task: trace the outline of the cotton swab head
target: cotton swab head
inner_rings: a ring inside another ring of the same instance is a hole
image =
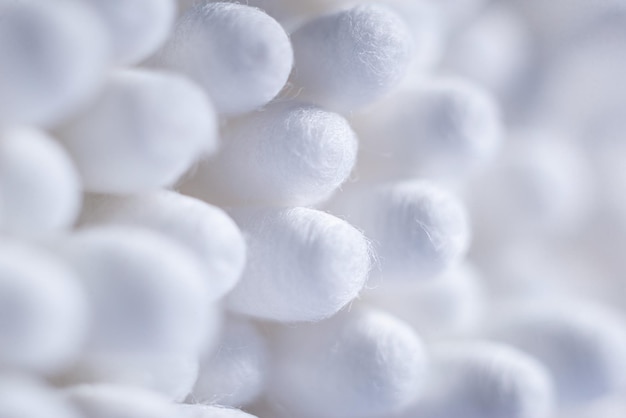
[[[154,189],[173,184],[198,158],[211,152],[216,148],[216,119],[211,104],[200,88],[179,75],[143,70],[120,70],[113,73],[109,80],[106,90],[97,101],[79,116],[58,130],[58,135],[73,158],[83,179],[86,190],[93,192],[110,193],[131,193]]]
[[[399,417],[440,418],[546,418],[551,417],[555,405],[552,382],[548,373],[542,365],[531,357],[509,347],[492,343],[480,342],[466,342],[462,343],[449,343],[434,347],[432,373],[433,379],[421,401]]]
[[[0,90],[0,126],[30,124],[51,126],[58,123],[74,113],[92,97],[100,86],[109,60],[109,43],[102,23],[93,12],[79,2],[71,1],[55,2],[35,1],[16,1],[2,6],[2,24],[0,28]]]
[[[177,23],[173,35],[155,59],[155,64],[182,72],[196,81],[207,91],[214,102],[219,113],[228,114],[244,113],[264,105],[274,98],[284,86],[292,67],[293,53],[289,39],[283,28],[273,19],[258,9],[235,3],[217,2],[197,3],[186,11]]]
[[[61,243],[60,250],[80,276],[88,294],[93,312],[93,325],[88,348],[93,352],[133,352],[150,353],[185,352],[197,353],[205,343],[213,338],[217,324],[215,314],[211,311],[202,274],[197,262],[185,249],[154,233],[129,227],[115,227],[111,226],[83,230],[69,237]]]
[[[246,256],[245,242],[240,230],[234,222],[222,209],[174,192],[162,190],[154,192],[124,197],[96,195],[88,196],[80,221],[81,225],[124,225],[144,227],[160,233],[184,246],[200,263],[208,293],[208,297],[213,300],[218,300],[231,290],[239,279],[244,268]]]
[[[33,378],[20,375],[3,374],[0,378],[0,417],[5,418],[11,418],[15,417],[24,418],[79,418],[78,412],[58,394],[54,390],[43,383]]]
[[[47,374],[58,372],[68,366],[75,358],[82,347],[87,333],[89,315],[86,297],[79,285],[78,279],[69,268],[60,261],[40,250],[4,238],[0,244],[0,368],[4,370],[22,370]]]
[[[487,89],[506,103],[510,102],[520,95],[519,89],[524,87],[524,81],[532,67],[534,57],[533,40],[527,22],[512,9],[510,5],[499,3],[488,7],[453,37],[443,60],[443,71],[470,79]]]
[[[446,28],[444,24],[444,14],[438,2],[403,0],[384,0],[383,3],[395,11],[406,24],[412,36],[413,46],[413,53],[407,75],[408,80],[424,77],[435,69],[443,53],[446,40]]]
[[[120,385],[102,384],[98,385],[80,385],[64,389],[64,395],[67,400],[78,409],[83,416],[91,418],[168,418],[177,417],[177,410],[175,405],[158,395],[146,390]]]
[[[222,329],[221,341],[215,350],[207,350],[202,357],[198,378],[188,401],[194,403],[215,404],[236,407],[246,405],[255,400],[264,390],[269,369],[268,364],[269,359],[267,343],[265,338],[253,323],[244,319],[236,317],[231,317],[226,320]]]
[[[423,181],[411,181],[398,183],[366,185],[348,190],[340,194],[328,204],[330,211],[352,223],[358,228],[362,229],[367,238],[373,242],[380,264],[380,271],[383,282],[396,283],[425,280],[436,276],[458,262],[466,252],[470,242],[470,229],[465,208],[456,197],[434,183]]]
[[[121,65],[135,64],[146,58],[158,48],[166,39],[172,29],[176,13],[176,0],[86,0],[93,7],[105,25],[111,39],[114,61]]]
[[[540,131],[513,132],[498,160],[478,177],[467,193],[471,210],[479,231],[492,243],[494,239],[504,239],[513,236],[535,236],[539,232],[554,236],[562,235],[574,231],[583,224],[592,207],[593,201],[592,175],[586,156],[572,138],[564,138],[559,132]]]
[[[495,324],[492,333],[495,337],[515,346],[533,356],[543,363],[552,375],[559,401],[564,406],[585,404],[622,391],[626,386],[626,333],[623,319],[610,311],[605,309],[587,304],[565,304],[552,301],[549,305],[545,302],[535,306],[525,306],[511,312]]]
[[[329,418],[390,416],[417,400],[422,393],[428,370],[427,355],[420,339],[407,325],[391,316],[376,310],[354,309],[348,313],[344,312],[329,320],[314,324],[282,328],[276,331],[273,342],[273,356],[274,366],[267,396],[270,401],[283,405],[291,416],[308,417],[324,416]]]
[[[329,109],[346,112],[368,104],[386,93],[399,82],[404,75],[411,60],[413,48],[410,32],[400,17],[384,5],[367,4],[314,19],[306,23],[292,34],[295,61],[292,79],[298,99],[311,101]]]
[[[81,206],[81,181],[72,161],[63,149],[55,140],[43,132],[33,129],[20,128],[8,130],[0,134],[0,230],[15,234],[26,234],[31,235],[44,234],[67,228],[74,223]]]
[[[370,265],[369,245],[361,233],[349,224],[324,212],[305,208],[243,208],[230,212],[244,233],[248,247],[248,261],[241,280],[227,298],[227,307],[232,311],[265,319],[284,322],[317,321],[333,315],[358,295],[366,280]]]
[[[502,139],[502,123],[498,106],[487,92],[463,80],[442,78],[423,85],[399,90],[355,118],[355,129],[362,140],[360,170],[364,176],[379,178],[399,178],[416,177],[455,178],[464,176],[488,162],[494,157]]]
[[[487,293],[480,274],[469,262],[454,267],[440,276],[430,281],[423,283],[414,283],[404,286],[377,288],[365,293],[364,301],[386,311],[411,325],[420,335],[429,340],[439,340],[472,335],[478,333],[486,312]]]
[[[294,102],[272,104],[262,111],[253,113],[225,128],[222,134],[223,147],[215,157],[204,162],[193,174],[193,178],[182,186],[183,191],[211,202],[222,204],[260,204],[303,205],[317,202],[327,197],[347,179],[355,163],[357,150],[357,138],[346,120],[341,116],[310,105]]]

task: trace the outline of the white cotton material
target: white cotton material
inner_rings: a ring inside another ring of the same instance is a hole
[[[291,79],[299,99],[310,101],[332,110],[343,112],[348,112],[374,101],[386,93],[400,81],[408,69],[413,52],[412,35],[401,18],[388,7],[382,4],[366,4],[311,20],[295,31],[291,38],[294,50],[294,70]]]
[[[439,277],[427,282],[411,283],[410,285],[375,289],[365,294],[365,302],[386,311],[409,324],[423,337],[430,340],[438,340],[473,335],[479,331],[486,311],[486,292],[479,273],[472,265],[465,263],[454,267]]]
[[[79,116],[58,130],[58,135],[76,163],[88,191],[104,193],[134,193],[172,185],[197,159],[214,151],[217,143],[216,137],[217,121],[211,103],[200,88],[180,75],[163,72],[136,70],[118,70],[111,75],[106,89],[99,98]]]
[[[467,251],[470,240],[470,226],[465,208],[458,198],[436,184],[428,181],[409,181],[397,183],[366,184],[338,194],[329,205],[329,211],[345,219],[363,232],[372,242],[377,255],[383,284],[406,283],[430,279],[440,274],[460,261]]]
[[[256,418],[256,417],[237,409],[232,409],[218,406],[198,405],[188,405],[182,404],[177,407],[178,417],[181,418]]]
[[[444,59],[444,71],[453,73],[459,76],[466,77],[484,87],[501,98],[505,98],[517,92],[523,79],[530,67],[533,56],[532,41],[530,29],[525,21],[508,6],[499,3],[494,6],[490,6],[454,37],[451,41]]]
[[[111,39],[113,60],[119,65],[135,64],[146,58],[157,50],[165,41],[172,29],[176,15],[176,0],[86,0],[95,10],[106,26],[107,31]]]
[[[77,218],[82,200],[81,181],[73,163],[65,151],[52,137],[37,129],[17,128],[5,131],[0,134],[0,230],[11,233],[33,235],[50,233],[70,227]]]
[[[146,350],[139,352],[85,352],[71,370],[62,376],[63,384],[94,383],[109,383],[142,388],[157,393],[170,401],[181,402],[188,396],[198,375],[199,364],[196,352],[192,353],[172,350],[167,352],[154,354]]]
[[[593,202],[592,173],[586,156],[572,138],[563,138],[558,132],[540,131],[514,132],[493,165],[478,178],[468,194],[474,218],[481,234],[489,234],[495,237],[509,237],[513,234],[535,236],[538,231],[552,235],[557,235],[575,231],[587,217]]]
[[[430,73],[438,63],[444,51],[446,39],[444,14],[437,2],[406,0],[383,0],[383,4],[387,5],[397,13],[404,21],[412,36],[413,46],[413,53],[411,57],[411,62],[407,74],[407,78],[415,78]]]
[[[65,397],[81,412],[82,416],[90,418],[178,418],[176,406],[160,396],[150,391],[121,385],[104,384],[92,385],[85,384],[67,388],[63,392]]]
[[[515,346],[536,358],[545,365],[552,375],[559,401],[564,406],[586,404],[616,393],[622,393],[626,385],[626,331],[624,319],[607,309],[585,303],[560,303],[558,301],[538,304],[532,302],[526,306],[515,310],[495,323],[492,336]]]
[[[503,128],[499,109],[492,97],[484,90],[464,80],[442,78],[423,85],[401,89],[378,103],[356,118],[354,127],[362,142],[358,172],[363,172],[363,176],[382,179],[389,178],[426,177],[447,179],[462,178],[491,160],[495,155],[502,139]]]
[[[51,388],[33,378],[19,375],[3,374],[0,378],[0,418],[79,418],[80,416],[76,410]]]
[[[46,374],[51,374],[61,370],[74,360],[84,343],[89,321],[89,315],[86,297],[72,271],[60,261],[40,250],[4,238],[0,244],[0,370],[21,370]]]
[[[83,212],[80,219],[80,225],[124,225],[144,227],[162,234],[184,246],[198,261],[203,271],[203,276],[210,300],[219,300],[236,285],[244,269],[246,257],[246,248],[243,235],[233,220],[221,209],[193,198],[170,191],[161,190],[142,194],[122,197],[118,196],[91,195],[86,198]]]
[[[13,1],[0,5],[2,20],[0,27],[0,101],[0,126],[17,125],[54,125],[76,112],[96,93],[102,83],[109,61],[109,44],[103,24],[92,11],[77,1],[64,0],[55,2],[43,1]]]
[[[224,324],[219,344],[215,349],[205,352],[201,359],[199,375],[188,401],[192,403],[214,404],[235,407],[239,407],[247,405],[256,399],[262,392],[265,386],[268,370],[269,356],[267,343],[265,338],[252,322],[234,316],[227,319]]]
[[[428,375],[428,362],[425,349],[420,339],[409,326],[389,315],[375,310],[354,309],[320,323],[280,328],[274,340],[272,379],[268,387],[268,399],[286,408],[291,416],[306,418],[322,417],[331,418],[357,418],[389,416],[416,401],[421,394]]]
[[[447,33],[453,33],[477,16],[481,10],[488,2],[488,0],[426,0],[427,3],[434,4],[441,9],[445,24]]]
[[[289,38],[280,24],[259,9],[240,4],[221,2],[200,2],[190,8],[179,18],[172,36],[155,59],[154,64],[175,70],[187,75],[197,82],[207,91],[214,102],[219,113],[231,115],[247,112],[264,105],[274,98],[284,86],[291,71],[293,60],[293,54]]]
[[[370,269],[369,243],[359,231],[346,222],[326,213],[312,209],[296,207],[292,208],[251,208],[234,210],[230,212],[244,233],[248,248],[248,261],[241,280],[227,298],[227,307],[235,312],[269,320],[285,322],[318,321],[332,316],[357,296],[365,283]]]
[[[425,395],[416,405],[397,417],[401,418],[551,418],[555,404],[552,382],[546,369],[535,359],[509,347],[492,343],[471,341],[462,343],[455,342],[433,347],[432,380]]]
[[[80,276],[88,294],[93,313],[93,324],[89,341],[89,354],[108,353],[135,353],[158,354],[175,352],[196,353],[206,344],[210,344],[215,337],[218,324],[217,316],[209,302],[202,272],[196,260],[181,246],[155,233],[142,229],[118,226],[82,229],[59,244],[61,252]]]
[[[182,186],[183,191],[211,202],[228,205],[241,204],[276,204],[288,206],[313,204],[326,198],[348,178],[356,160],[358,141],[348,122],[340,115],[326,111],[315,106],[296,102],[282,102],[270,105],[261,111],[250,114],[225,128],[222,133],[223,146],[215,157],[203,162],[193,173],[193,178]]]
[[[579,41],[583,35],[595,26],[608,24],[611,19],[624,12],[624,4],[622,0],[607,0],[601,1],[579,0],[553,0],[548,2],[540,0],[513,0],[512,4],[520,15],[532,25],[535,36],[538,40],[538,46],[550,52],[573,41]]]

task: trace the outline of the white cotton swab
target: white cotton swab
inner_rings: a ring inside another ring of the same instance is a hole
[[[368,104],[386,93],[402,79],[410,63],[413,51],[411,34],[402,19],[389,8],[378,4],[368,4],[313,19],[295,31],[291,38],[294,50],[294,69],[292,79],[298,99],[311,101],[331,110],[346,112]]]
[[[189,8],[177,23],[173,35],[155,59],[154,64],[179,71],[189,76],[197,82],[207,91],[214,102],[219,113],[226,114],[244,113],[264,105],[274,98],[285,84],[292,68],[293,54],[289,39],[283,28],[272,18],[258,9],[235,3],[217,2],[201,2]]]
[[[143,70],[119,70],[112,74],[105,90],[96,102],[75,119],[61,127],[56,133],[73,158],[83,179],[86,190],[104,193],[134,193],[171,185],[199,158],[216,150],[216,119],[211,103],[199,87],[181,76],[169,73]]]
[[[202,274],[197,262],[185,249],[173,242],[152,232],[137,228],[118,226],[108,226],[81,230],[61,241],[58,246],[59,250],[81,277],[93,310],[93,325],[89,341],[90,351],[163,353],[172,352],[187,352],[196,353],[213,338],[217,327],[216,317],[209,304]]]
[[[588,217],[593,206],[593,174],[583,150],[572,139],[558,132],[535,130],[513,132],[510,139],[504,146],[498,159],[479,176],[471,186],[468,196],[470,209],[480,234],[491,244],[496,240],[509,239],[514,235],[520,237],[529,236],[536,237],[539,232],[552,236],[563,235],[577,230]]]
[[[82,416],[92,418],[172,418],[178,416],[176,406],[160,396],[150,391],[121,385],[100,384],[90,385],[85,384],[67,388],[63,392],[66,399],[79,410]]]
[[[221,209],[193,198],[170,191],[162,190],[148,193],[122,197],[117,196],[91,195],[86,198],[84,209],[79,222],[80,226],[97,225],[127,225],[147,228],[162,234],[184,246],[198,261],[203,271],[203,276],[210,300],[219,300],[237,284],[245,265],[246,253],[245,242],[241,232],[233,220]]]
[[[183,192],[219,204],[233,205],[250,204],[309,205],[326,198],[347,179],[356,161],[357,139],[349,124],[342,116],[311,105],[295,102],[283,102],[270,105],[262,111],[252,113],[226,127],[222,133],[223,146],[217,155],[203,162],[193,173],[193,177],[182,185]]]
[[[264,390],[269,370],[269,356],[267,343],[265,337],[252,322],[239,317],[231,316],[225,320],[219,345],[213,350],[208,350],[202,355],[198,377],[192,392],[187,400],[191,403],[216,404],[225,406],[238,407],[248,405],[258,397]]]
[[[136,64],[157,50],[166,39],[173,27],[176,14],[176,0],[85,0],[88,4],[92,6],[105,25],[111,40],[114,62],[120,65]]]
[[[269,320],[285,322],[318,321],[333,315],[358,295],[368,276],[370,264],[370,255],[368,242],[359,231],[346,222],[320,211],[298,207],[294,208],[243,208],[230,212],[244,233],[248,247],[248,261],[241,280],[227,298],[227,307],[235,312]]]
[[[367,238],[372,241],[380,264],[380,273],[384,284],[403,283],[431,279],[461,260],[468,248],[470,239],[470,228],[466,210],[460,201],[453,195],[434,183],[425,181],[411,181],[399,183],[365,184],[340,193],[327,206],[331,212],[345,219],[363,231]]]
[[[82,199],[81,182],[75,166],[63,148],[52,137],[37,129],[17,128],[0,133],[0,230],[14,234],[40,235],[62,230],[71,226],[77,218]]]
[[[442,72],[450,73],[470,79],[488,90],[507,104],[526,93],[519,90],[525,87],[524,83],[533,63],[534,55],[532,34],[526,21],[507,4],[497,4],[489,6],[467,25],[450,39],[448,48],[443,59]]]
[[[89,320],[89,312],[86,296],[79,284],[78,279],[68,267],[59,260],[41,250],[3,238],[0,244],[0,370],[20,370],[50,375],[63,370],[75,360],[83,346],[87,335]]]
[[[587,303],[565,303],[553,300],[549,303],[534,304],[517,308],[495,321],[491,335],[495,338],[513,345],[535,357],[545,365],[552,375],[560,404],[564,406],[582,405],[622,392],[626,386],[626,334],[623,318],[607,309]]]
[[[4,373],[0,378],[0,417],[5,418],[80,418],[79,413],[52,388],[32,377]]]
[[[428,364],[427,355],[420,339],[406,324],[385,313],[373,310],[353,309],[321,323],[280,328],[274,336],[273,371],[267,395],[269,401],[282,405],[289,412],[288,416],[340,418],[349,417],[357,418],[389,416],[415,402],[422,393],[428,376]]]
[[[421,85],[401,89],[375,105],[362,114],[355,117],[354,127],[362,142],[358,171],[365,177],[382,179],[420,177],[451,179],[462,178],[491,160],[495,155],[502,139],[503,129],[499,109],[492,97],[484,90],[464,80],[443,78]]]
[[[552,416],[555,405],[552,382],[546,369],[535,359],[507,346],[485,342],[470,341],[441,344],[433,347],[432,380],[420,402],[396,418],[486,418],[548,418]]]
[[[102,83],[109,61],[109,43],[103,24],[92,11],[77,1],[48,2],[14,1],[0,5],[2,20],[0,27],[0,88],[0,126],[30,124],[52,126],[74,114],[92,98]]]
[[[411,283],[404,286],[384,287],[376,288],[364,294],[364,301],[386,311],[411,325],[417,332],[427,340],[439,340],[470,336],[479,332],[485,316],[488,301],[485,287],[483,283],[481,274],[469,262],[453,267],[448,271],[430,281],[425,282]]]

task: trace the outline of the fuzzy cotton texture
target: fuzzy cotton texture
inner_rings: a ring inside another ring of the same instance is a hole
[[[89,5],[93,7],[105,25],[111,41],[113,59],[115,63],[123,65],[136,64],[156,51],[167,38],[173,26],[176,14],[176,0],[85,0]]]
[[[470,229],[465,208],[455,196],[433,183],[425,181],[411,181],[398,183],[381,184],[357,187],[339,194],[329,205],[330,211],[345,219],[362,230],[368,239],[372,240],[379,260],[383,283],[419,281],[433,278],[461,260],[468,248],[470,239]]]
[[[369,272],[370,262],[369,244],[359,231],[346,222],[320,211],[298,207],[294,208],[242,208],[230,212],[243,231],[248,247],[248,261],[241,280],[227,298],[227,307],[236,312],[264,319],[284,322],[317,321],[330,317],[356,297],[364,285]]]
[[[237,283],[244,269],[246,257],[245,241],[241,232],[233,220],[221,209],[193,198],[170,191],[161,190],[127,197],[96,195],[88,196],[80,220],[80,225],[127,225],[147,228],[162,234],[184,246],[200,263],[210,299],[217,300],[229,292]]]
[[[292,34],[295,62],[292,78],[298,99],[311,101],[329,109],[346,112],[370,103],[389,91],[404,75],[411,61],[412,47],[411,35],[403,20],[385,5],[366,4],[314,19],[306,23]]]
[[[0,244],[0,369],[33,372],[43,374],[55,373],[67,367],[75,358],[83,346],[88,329],[89,313],[86,296],[80,286],[78,279],[68,267],[59,260],[39,249],[4,238]]]
[[[5,131],[0,136],[0,231],[16,234],[25,234],[40,235],[69,228],[77,218],[82,199],[81,180],[73,163],[65,151],[52,137],[41,131],[34,129],[19,128]]]
[[[96,92],[102,83],[109,61],[109,41],[102,23],[92,11],[79,2],[71,1],[16,1],[2,5],[2,23],[0,27],[0,99],[0,126],[30,124],[51,126],[58,123],[80,109]]]
[[[294,102],[278,102],[234,122],[222,131],[223,146],[215,157],[207,160],[193,172],[193,178],[182,186],[183,191],[211,202],[222,204],[260,204],[305,205],[317,202],[327,197],[346,180],[355,164],[358,144],[357,139],[348,122],[341,116],[311,105]]]
[[[427,354],[420,339],[409,326],[385,313],[373,310],[354,309],[317,324],[311,324],[277,330],[274,342],[272,379],[267,398],[284,406],[292,416],[311,418],[323,416],[329,418],[358,418],[388,416],[417,400],[427,380],[428,370]]]
[[[59,137],[73,158],[83,179],[86,191],[104,193],[133,193],[171,185],[201,156],[213,152],[216,147],[216,118],[211,103],[200,88],[180,75],[140,69],[116,71],[111,75],[106,89],[95,103],[57,131]]]
[[[154,61],[155,65],[173,69],[187,75],[197,82],[208,92],[214,102],[219,113],[226,114],[235,114],[247,112],[266,104],[275,97],[284,86],[291,71],[293,60],[293,53],[289,39],[283,28],[272,18],[259,9],[240,4],[221,2],[197,4],[188,9],[178,20],[173,34]]]

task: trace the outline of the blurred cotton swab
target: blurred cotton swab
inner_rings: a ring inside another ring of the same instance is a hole
[[[211,202],[229,205],[256,204],[304,205],[318,202],[327,197],[346,180],[355,163],[357,151],[357,138],[348,123],[342,116],[307,104],[287,102],[274,104],[261,111],[249,115],[234,122],[223,130],[222,137],[223,147],[215,157],[207,160],[192,172],[192,178],[181,185],[183,191]]]

